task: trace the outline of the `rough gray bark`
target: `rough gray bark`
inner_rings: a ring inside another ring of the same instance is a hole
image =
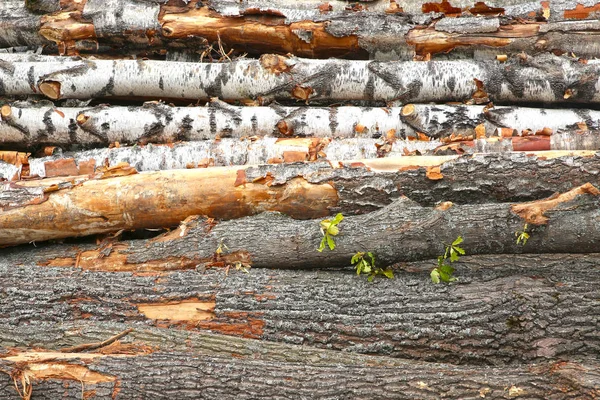
[[[238,60],[228,63],[214,64],[129,60],[92,60],[33,63],[5,61],[0,72],[1,94],[7,96],[28,95],[40,92],[53,99],[70,98],[101,98],[117,96],[165,98],[202,99],[217,97],[227,100],[259,99],[262,103],[274,100],[333,101],[351,101],[388,102],[468,101],[475,95],[478,102],[513,103],[541,102],[552,103],[597,103],[600,97],[594,88],[600,77],[600,63],[590,61],[586,64],[564,57],[542,56],[525,60],[512,59],[505,63],[468,61],[386,62],[335,60],[309,60],[279,56],[264,56],[259,60]]]
[[[503,106],[490,107],[480,106],[425,104],[410,104],[404,106],[400,115],[404,123],[412,127],[415,131],[422,132],[431,137],[436,138],[448,137],[453,134],[458,135],[478,137],[475,127],[483,124],[483,132],[486,137],[498,136],[498,129],[507,128],[516,131],[515,134],[522,135],[526,132],[533,134],[546,128],[552,133],[573,132],[579,130],[600,130],[600,111],[585,109],[558,109]]]
[[[58,354],[41,355],[40,361],[16,363],[4,357],[1,362],[2,370],[13,373],[19,385],[21,376],[30,376],[34,398],[81,399],[82,393],[101,399],[160,398],[201,399],[205,398],[238,399],[275,398],[311,399],[352,398],[436,399],[442,396],[470,399],[485,397],[508,399],[517,396],[532,398],[565,399],[569,398],[592,399],[597,391],[599,378],[596,363],[565,362],[540,364],[534,367],[484,368],[466,367],[356,355],[328,350],[313,350],[303,347],[275,344],[170,330],[146,328],[129,334],[123,345],[151,346],[152,352],[136,354],[135,347],[125,356],[117,354],[59,354],[65,361],[48,359]],[[106,338],[124,330],[128,325],[113,323],[99,325],[89,321],[83,326],[63,326],[70,331],[79,331],[79,342]],[[11,378],[5,373],[0,374],[0,395],[4,398],[18,398]],[[34,379],[35,371],[61,363],[61,374],[44,380]],[[94,378],[104,378],[104,382],[90,383]],[[52,329],[42,335],[47,338]]]
[[[279,211],[299,219],[324,217],[340,211],[347,215],[364,213],[382,208],[403,195],[424,205],[432,205],[442,201],[450,201],[465,204],[538,199],[590,182],[599,187],[597,157],[594,153],[583,156],[548,153],[541,153],[536,156],[521,154],[429,157],[400,157],[331,164],[322,162],[190,170],[176,170],[111,177],[99,173],[94,177],[67,177],[48,180],[11,182],[1,186],[2,214],[0,237],[4,245],[114,231],[122,229],[173,227],[190,215],[205,215],[216,218],[231,219],[266,211]],[[140,196],[139,186],[144,184],[144,196]],[[27,230],[14,228],[28,226]]]
[[[247,263],[259,267],[288,268],[326,268],[347,266],[357,251],[371,251],[376,255],[379,265],[384,266],[399,262],[434,258],[444,253],[444,243],[450,243],[458,236],[462,236],[470,254],[566,253],[571,252],[584,253],[600,251],[600,237],[594,221],[598,218],[598,189],[587,184],[569,192],[548,199],[527,203],[516,203],[452,205],[447,203],[439,207],[423,207],[405,198],[400,198],[382,209],[361,215],[347,217],[339,227],[342,233],[335,237],[335,251],[316,252],[323,235],[320,231],[320,219],[296,220],[278,213],[266,212],[258,215],[216,223],[213,219],[188,218],[173,232],[162,237],[144,242],[123,242],[107,255],[101,247],[77,257],[77,263],[87,268],[97,266],[112,270],[176,269],[216,263]],[[55,223],[61,228],[54,231],[40,223],[28,223],[32,228],[25,233],[8,227],[3,230],[2,244],[13,244],[65,235],[62,220]],[[514,233],[527,228],[532,237],[525,246],[516,245]],[[225,244],[229,255],[221,260],[216,251]],[[80,224],[71,228],[70,235],[74,236]],[[5,212],[7,222],[17,218]]]
[[[86,321],[109,325],[117,321],[138,330],[154,325],[175,331],[181,329],[197,332],[210,331],[236,337],[250,337],[269,343],[277,342],[355,353],[374,354],[421,361],[500,366],[555,360],[583,359],[594,360],[600,344],[597,302],[600,298],[596,290],[600,280],[592,271],[600,260],[599,254],[470,256],[462,258],[457,267],[458,284],[433,285],[428,274],[435,265],[435,260],[402,264],[392,280],[379,278],[371,283],[351,270],[329,271],[250,270],[248,274],[231,270],[227,276],[222,268],[212,268],[203,273],[192,269],[166,272],[157,267],[154,274],[135,272],[105,272],[101,265],[74,272],[76,252],[72,246],[55,246],[36,249],[4,250],[0,268],[3,278],[0,288],[5,297],[0,307],[0,336],[4,347],[38,347],[73,346],[86,341],[53,324],[85,326]],[[203,307],[183,313],[153,316],[146,308],[175,305]],[[46,264],[60,261],[61,268],[41,267]],[[33,315],[28,326],[19,323]]]

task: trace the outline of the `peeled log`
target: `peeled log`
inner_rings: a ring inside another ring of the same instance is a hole
[[[306,219],[324,217],[340,211],[347,215],[364,213],[382,208],[403,194],[424,205],[450,200],[462,204],[539,199],[587,182],[600,186],[598,156],[595,152],[581,153],[541,152],[536,155],[514,154],[424,157],[420,156],[330,163],[322,162],[162,171],[136,174],[134,168],[118,166],[101,170],[92,175],[12,182],[3,184],[0,194],[0,244],[7,245],[117,231],[121,229],[158,228],[174,226],[192,215],[205,215],[212,218],[232,219],[267,211],[278,211],[294,218]]]
[[[125,330],[128,325],[116,323],[95,324],[87,321],[79,325],[62,325],[58,332],[50,324],[44,332],[33,330],[23,337],[39,338],[35,345],[17,349],[1,357],[0,394],[3,398],[18,398],[14,383],[23,389],[21,377],[27,377],[25,388],[31,389],[36,399],[81,399],[83,393],[98,399],[160,398],[165,392],[169,398],[194,399],[205,397],[224,399],[289,398],[329,399],[334,398],[403,398],[437,399],[444,395],[459,398],[479,398],[483,395],[503,399],[526,395],[535,398],[571,398],[590,399],[597,393],[599,381],[597,364],[574,361],[549,362],[533,366],[516,366],[500,368],[463,366],[422,362],[395,360],[390,358],[348,354],[336,351],[311,349],[303,346],[282,345],[248,339],[242,340],[227,337],[144,327],[131,333],[120,344],[92,353],[71,353],[45,352],[39,348],[41,343],[47,344],[47,348],[57,348],[57,343],[74,340],[78,343],[103,340]],[[56,343],[47,341],[50,330],[57,339]],[[43,370],[57,372],[52,376],[43,376]],[[78,332],[74,339],[71,332]]]
[[[478,102],[511,103],[543,102],[552,103],[598,103],[600,96],[594,88],[600,80],[600,63],[591,60],[586,63],[564,57],[544,56],[525,59],[511,59],[505,63],[478,61],[387,62],[335,60],[312,60],[265,55],[259,60],[240,59],[227,63],[200,63],[133,60],[93,60],[44,62],[36,63],[4,61],[0,69],[0,94],[6,96],[29,95],[39,92],[54,100],[64,98],[100,98],[117,96],[155,98],[206,99],[217,97],[226,100],[258,99],[261,103],[276,100],[329,101],[367,101],[375,104],[383,102],[426,102],[467,101],[473,98]]]
[[[6,294],[0,306],[0,334],[2,346],[54,348],[78,345],[85,340],[64,326],[86,326],[91,320],[105,328],[120,322],[137,332],[155,326],[174,334],[178,331],[200,333],[209,332],[225,335],[237,344],[237,338],[255,338],[267,343],[300,344],[308,351],[312,348],[337,350],[343,354],[362,353],[433,362],[500,366],[574,359],[593,361],[600,342],[596,289],[600,281],[598,274],[589,274],[600,262],[600,254],[466,256],[456,263],[458,283],[434,285],[428,276],[436,260],[402,264],[392,280],[378,277],[371,283],[350,269],[331,271],[296,271],[251,268],[248,274],[231,268],[228,274],[221,268],[212,268],[203,272],[193,269],[168,270],[157,267],[155,271],[109,272],[101,264],[76,270],[78,247],[51,244],[34,249],[30,246],[4,252],[0,266],[3,278],[0,288]],[[19,322],[26,318],[31,320],[27,326]]]

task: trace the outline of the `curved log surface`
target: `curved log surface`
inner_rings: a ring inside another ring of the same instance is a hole
[[[84,326],[88,323],[111,325],[117,321],[137,330],[156,325],[166,331],[213,332],[233,337],[248,338],[356,353],[374,354],[421,361],[501,366],[575,359],[595,360],[600,343],[597,301],[599,254],[465,256],[456,264],[458,283],[434,285],[429,276],[434,260],[399,265],[392,280],[377,277],[372,283],[352,270],[306,271],[251,269],[247,274],[232,268],[227,275],[223,268],[212,268],[202,272],[196,269],[169,271],[165,264],[153,272],[113,272],[104,270],[101,261],[90,270],[75,268],[77,262],[61,260],[61,267],[45,267],[38,265],[75,252],[70,246],[51,246],[31,251],[4,251],[0,268],[3,278],[0,289],[4,296],[0,309],[0,336],[4,347],[38,347],[73,346],[72,340],[84,340],[62,326]]]
[[[212,96],[226,100],[243,100],[254,99],[264,103],[276,100],[337,102],[342,101],[366,101],[373,105],[381,105],[386,103],[470,101],[482,104],[491,101],[495,103],[597,103],[600,97],[594,88],[600,79],[600,63],[591,60],[584,63],[572,58],[551,56],[515,58],[506,62],[465,60],[459,61],[404,62],[353,61],[336,59],[314,60],[263,54],[260,60],[240,59],[225,63],[199,63],[144,60],[57,60],[53,62],[15,62],[4,60],[0,65],[0,95],[11,96],[42,94],[53,100],[68,98],[84,99],[120,96],[161,99],[172,98],[195,100],[209,100]]]
[[[14,385],[40,399],[81,399],[82,395],[101,399],[164,398],[196,399],[200,398],[245,399],[267,398],[314,399],[348,398],[399,399],[436,399],[442,396],[479,400],[482,396],[504,399],[516,397],[558,399],[592,399],[597,395],[599,382],[598,366],[575,361],[546,363],[534,366],[501,368],[481,367],[465,367],[433,363],[395,360],[385,357],[372,357],[297,346],[272,344],[266,342],[152,328],[143,328],[130,333],[123,342],[94,353],[47,353],[28,349],[12,350],[0,358],[0,395],[4,398],[19,398]],[[104,339],[126,329],[127,325],[112,322],[100,325],[87,321],[83,326],[66,324],[58,330],[48,330],[42,337],[54,337],[60,341],[86,342]],[[42,341],[55,349],[57,343]]]
[[[174,107],[160,103],[149,102],[140,107],[101,106],[93,107],[56,107],[52,104],[19,102],[4,104],[1,109],[0,146],[7,149],[30,149],[43,146],[60,146],[66,149],[105,146],[117,142],[124,144],[168,143],[179,141],[195,141],[251,137],[351,138],[384,138],[388,140],[403,139],[419,141],[423,139],[451,140],[500,136],[522,136],[541,135],[549,139],[549,147],[554,150],[585,150],[599,147],[597,137],[600,130],[600,111],[585,109],[548,109],[523,107],[411,104],[402,107],[287,107],[274,104],[267,107],[233,106],[214,98],[206,107]]]
[[[103,167],[92,175],[59,177],[46,180],[30,180],[4,183],[1,188],[0,244],[6,245],[117,231],[121,229],[160,228],[175,226],[191,215],[203,215],[213,218],[232,219],[267,211],[278,211],[294,218],[305,219],[324,217],[339,212],[349,215],[366,213],[389,205],[402,195],[425,206],[445,201],[465,204],[531,200],[538,199],[588,183],[599,186],[597,153],[540,152],[533,155],[519,154],[389,158],[340,163],[319,162],[162,171],[136,174],[134,169],[128,166]],[[428,212],[404,199],[403,204],[417,212]],[[77,171],[83,173],[81,163]],[[374,225],[366,219],[366,226]],[[268,224],[267,219],[257,225]]]

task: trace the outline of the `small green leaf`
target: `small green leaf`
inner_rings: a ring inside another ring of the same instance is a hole
[[[327,244],[331,251],[335,249],[335,242],[331,236],[327,235],[325,237],[327,241]]]
[[[321,252],[325,249],[326,243],[326,236],[324,236],[321,241],[319,248],[317,249],[320,253]]]
[[[335,225],[339,224],[344,218],[345,217],[341,214],[343,213],[338,213],[334,218],[332,222]]]
[[[465,255],[465,250],[462,248],[457,246],[453,246],[454,250],[461,254],[461,255]]]
[[[394,275],[392,269],[385,269],[387,270],[382,270],[383,276],[384,274],[387,278],[392,279],[394,278]]]
[[[362,257],[364,253],[358,252],[352,257],[351,262],[352,265],[356,264]]]
[[[447,265],[442,265],[439,270],[448,275],[451,275],[455,270],[456,269],[451,266]]]
[[[434,269],[433,269],[430,274],[432,282],[435,284],[439,284],[440,282],[440,275],[437,269],[438,268]]]
[[[375,276],[376,275],[370,275],[368,278],[368,282],[372,282]]]
[[[456,240],[452,242],[452,246],[456,246],[462,243],[463,241],[463,240],[462,236],[458,236]]]
[[[458,261],[459,259],[459,257],[457,253],[456,253],[453,248],[450,252],[450,261],[453,262]]]
[[[458,281],[458,278],[454,277],[450,277],[449,280],[449,282],[454,282]]]

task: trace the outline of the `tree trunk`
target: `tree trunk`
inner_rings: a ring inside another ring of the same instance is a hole
[[[266,138],[225,139],[187,143],[177,143],[169,145],[150,145],[144,146],[104,148],[79,152],[67,152],[45,157],[28,159],[28,176],[41,178],[95,173],[98,168],[102,168],[106,165],[116,165],[126,162],[140,172],[218,166],[272,164],[324,160],[345,160],[384,157],[399,157],[407,153],[416,152],[424,153],[440,145],[440,141],[410,141],[400,140],[388,143],[379,139],[363,138],[330,140],[326,138]],[[25,178],[26,174],[21,174],[20,178]],[[385,152],[380,151],[385,145]]]
[[[155,49],[197,49],[203,45],[212,44],[255,54],[268,53],[292,54],[309,58],[342,57],[387,60],[409,60],[416,56],[420,58],[436,55],[443,57],[452,50],[451,57],[495,58],[497,54],[513,55],[523,51],[532,54],[552,51],[562,53],[573,52],[581,57],[594,58],[600,54],[594,35],[599,25],[594,21],[578,21],[582,18],[592,18],[599,6],[574,7],[568,2],[559,2],[550,6],[532,2],[521,5],[492,5],[467,1],[454,8],[449,2],[399,5],[395,2],[353,7],[343,3],[328,6],[314,1],[301,4],[289,1],[249,2],[212,2],[206,7],[197,7],[196,1],[176,6],[154,2],[140,2],[129,0],[89,0],[85,3],[63,2],[64,11],[54,12],[62,5],[46,2],[29,7],[35,12],[47,15],[27,14],[24,4],[12,3],[28,22],[24,25],[27,35],[13,45],[35,45],[47,41],[55,42],[61,53],[96,52],[100,51],[132,52]],[[462,18],[444,18],[438,21],[433,17],[445,15],[456,16],[464,12]],[[18,32],[7,27],[7,34],[18,39]]]
[[[255,338],[264,342],[303,345],[306,350],[319,348],[341,351],[345,354],[362,353],[421,361],[476,365],[502,366],[570,359],[594,360],[600,341],[597,331],[599,275],[590,273],[600,260],[600,254],[578,255],[467,256],[456,262],[458,283],[433,285],[428,274],[437,263],[433,260],[401,264],[393,280],[378,277],[372,282],[350,270],[326,271],[303,271],[250,269],[247,274],[232,268],[227,275],[223,268],[212,268],[206,271],[158,268],[153,272],[107,272],[101,263],[85,271],[73,270],[77,263],[64,260],[59,268],[39,266],[53,256],[75,255],[73,247],[54,245],[38,249],[22,248],[4,253],[0,268],[3,277],[0,292],[5,293],[2,304],[0,336],[4,347],[39,348],[54,349],[98,340],[85,340],[69,332],[68,326],[83,327],[92,322],[107,326],[118,322],[138,331],[153,325],[169,331],[208,332],[235,337]]]
[[[316,252],[323,237],[318,220],[296,220],[278,213],[265,213],[245,218],[219,222],[209,218],[189,217],[173,232],[146,242],[123,242],[107,251],[103,247],[78,254],[76,262],[84,268],[100,267],[112,270],[140,270],[159,268],[192,268],[199,265],[247,263],[257,267],[309,268],[347,266],[354,253],[370,251],[375,254],[380,265],[384,266],[403,261],[436,258],[444,253],[444,244],[462,236],[470,254],[486,254],[598,252],[600,237],[594,224],[598,214],[598,190],[589,183],[561,195],[533,202],[512,204],[504,203],[456,205],[447,202],[437,207],[423,207],[405,198],[400,198],[382,209],[361,215],[346,217],[340,228],[344,234],[334,237],[335,251]],[[9,223],[2,233],[2,245],[25,243],[29,241],[96,233],[109,232],[109,228],[97,223],[98,227],[80,224],[63,227],[61,220],[52,225],[33,221],[20,223],[32,228],[19,230]],[[516,233],[524,230],[532,236],[527,246],[519,246],[515,240]],[[133,222],[112,223],[111,229],[128,228],[136,222],[140,228],[142,217]],[[28,217],[8,211],[6,221]],[[218,251],[224,244],[229,250],[227,257],[221,258]],[[145,227],[160,227],[161,220],[145,222]],[[310,215],[306,212],[296,217],[305,218]],[[131,220],[138,215],[125,213]],[[59,213],[54,219],[62,218],[66,213]],[[184,211],[176,210],[178,216]]]
[[[274,100],[331,101],[368,101],[375,105],[379,102],[431,102],[459,101],[528,103],[533,102],[562,103],[566,102],[596,104],[600,98],[594,88],[600,77],[600,64],[592,60],[584,64],[576,60],[551,56],[510,60],[506,63],[469,61],[398,62],[351,61],[331,59],[327,60],[311,60],[265,55],[259,60],[242,59],[226,63],[199,63],[132,60],[94,60],[42,62],[3,62],[0,69],[0,94],[7,96],[31,95],[39,92],[52,99],[75,98],[85,99],[117,96],[192,99],[206,99],[217,97],[226,100],[258,99],[260,103]]]
[[[550,135],[551,150],[585,150],[598,149],[594,134],[590,132],[578,136],[575,132],[600,131],[600,112],[595,110],[577,109],[549,109],[520,107],[412,104],[402,107],[286,107],[274,104],[268,107],[245,107],[233,106],[219,100],[212,100],[207,107],[174,107],[159,103],[147,103],[140,107],[101,106],[76,108],[15,102],[3,106],[1,110],[0,146],[7,149],[30,149],[45,146],[59,146],[66,149],[105,146],[118,142],[124,144],[169,143],[179,141],[193,141],[266,136],[281,137],[386,139],[391,142],[397,139],[439,139],[476,138],[509,135]],[[415,148],[409,149],[423,152],[434,147],[434,143],[414,143]],[[365,152],[363,156],[338,157],[334,159],[376,157]]]
[[[272,136],[276,137],[345,138],[377,138],[387,135],[390,130],[394,130],[391,136],[395,138],[417,138],[414,130],[400,119],[400,108],[334,107],[329,108],[311,107],[285,107],[274,104],[268,107],[236,107],[214,99],[207,107],[173,107],[158,103],[147,103],[140,107],[108,107],[104,106],[77,108],[30,105],[16,103],[3,105],[2,116],[4,123],[0,124],[0,146],[8,148],[42,146],[59,146],[67,148],[77,145],[89,147],[104,146],[117,142],[124,144],[169,143],[181,140],[188,141],[211,140],[230,137],[234,138]]]
[[[472,157],[405,157],[341,163],[333,167],[327,162],[163,171],[137,174],[134,168],[119,165],[97,171],[95,175],[12,182],[3,185],[0,219],[0,244],[6,245],[117,231],[121,229],[158,228],[175,226],[191,215],[205,215],[212,218],[227,219],[238,218],[266,211],[279,211],[293,218],[306,219],[323,217],[339,211],[349,215],[377,210],[403,195],[423,204],[450,201],[461,203],[474,203],[536,199],[588,182],[599,186],[595,153],[577,157],[541,152],[539,157],[523,155],[479,155]],[[502,171],[510,170],[511,174],[497,174]]]
[[[437,399],[443,396],[476,400],[482,397],[509,399],[519,395],[534,398],[564,399],[568,398],[591,399],[597,394],[599,380],[597,364],[574,361],[552,362],[534,366],[488,367],[457,366],[445,364],[399,360],[303,347],[174,330],[141,327],[121,341],[92,353],[45,352],[37,349],[18,349],[1,357],[0,394],[3,398],[19,398],[15,385],[22,391],[31,392],[35,399],[79,399],[91,396],[100,399],[161,398],[197,399],[202,398],[238,399],[275,398],[329,399],[334,398],[412,399]],[[30,331],[24,337],[34,338],[56,349],[58,344],[74,340],[78,343],[103,340],[127,329],[128,325],[113,322],[98,324],[86,320],[85,325],[64,325],[57,333],[52,323],[44,332]],[[56,334],[57,342],[46,341],[51,332]]]

